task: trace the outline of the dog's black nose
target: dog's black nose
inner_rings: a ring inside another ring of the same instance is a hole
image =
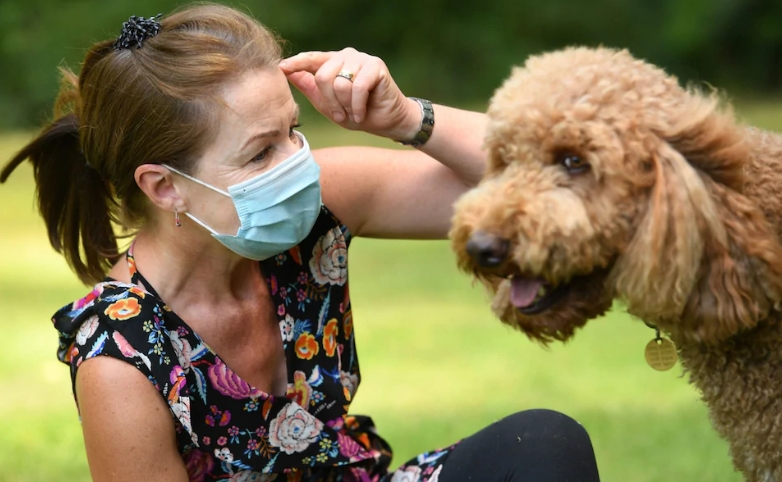
[[[471,236],[467,243],[466,248],[468,254],[476,261],[479,266],[486,268],[491,268],[496,267],[503,263],[508,253],[509,245],[508,241],[492,234],[482,231],[476,231]]]

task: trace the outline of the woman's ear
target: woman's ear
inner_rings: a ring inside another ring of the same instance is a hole
[[[141,190],[147,197],[152,204],[162,210],[172,212],[186,212],[188,203],[185,195],[177,186],[174,182],[174,177],[171,171],[164,166],[157,164],[143,164],[136,168],[134,175],[137,184]]]

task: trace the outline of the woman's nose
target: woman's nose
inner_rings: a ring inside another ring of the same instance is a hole
[[[479,266],[486,268],[491,268],[496,267],[503,263],[507,256],[509,248],[509,242],[495,235],[482,231],[476,231],[471,236],[467,243],[466,248],[468,254],[476,261]]]

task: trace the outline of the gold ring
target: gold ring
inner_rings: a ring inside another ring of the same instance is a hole
[[[348,70],[347,70],[342,69],[337,75],[337,77],[341,77],[346,79],[352,83],[354,78],[354,74]]]

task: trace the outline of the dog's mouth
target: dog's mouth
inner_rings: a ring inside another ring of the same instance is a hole
[[[568,293],[570,289],[571,283],[561,283],[556,286],[541,278],[528,277],[517,275],[509,277],[510,287],[510,302],[518,311],[526,315],[534,315],[544,312],[561,301]]]

